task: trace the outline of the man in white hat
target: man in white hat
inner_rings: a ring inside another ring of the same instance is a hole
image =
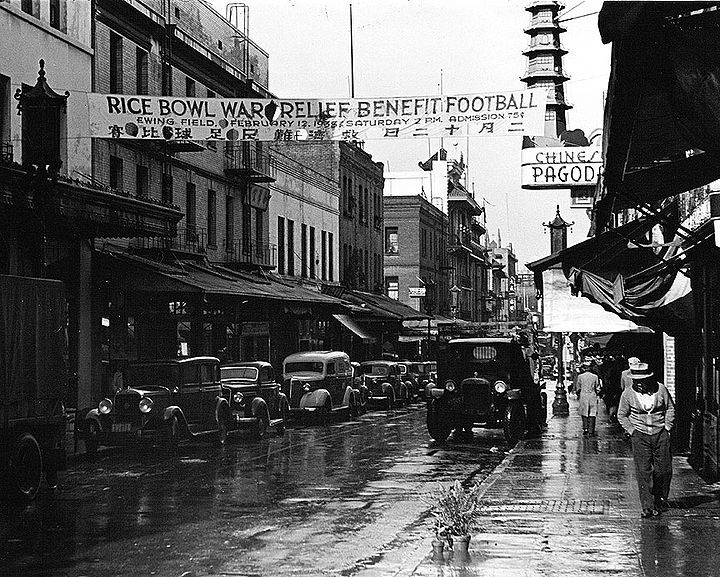
[[[621,396],[618,411],[618,421],[631,439],[643,518],[655,516],[668,508],[667,502],[672,474],[672,458],[670,450],[670,431],[674,424],[675,415],[674,402],[666,387],[655,380],[646,363],[638,363],[629,370],[633,382],[632,387],[624,390]]]
[[[632,367],[640,363],[640,358],[632,356],[627,360],[629,367],[621,372],[621,386],[622,390],[632,387],[633,381],[630,375]]]

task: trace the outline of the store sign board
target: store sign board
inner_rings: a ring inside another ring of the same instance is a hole
[[[233,141],[242,140],[282,141],[291,140],[356,140],[446,137],[476,137],[543,134],[547,89],[534,89],[453,96],[443,95],[412,97],[363,99],[278,99],[196,98],[88,93],[89,123],[89,136],[97,138],[153,140]]]
[[[521,187],[528,189],[560,189],[581,186],[595,186],[603,167],[602,152],[600,147],[592,146],[590,147],[542,147],[522,149],[521,164]]]
[[[408,287],[409,291],[409,297],[412,298],[422,298],[426,296],[426,287]]]

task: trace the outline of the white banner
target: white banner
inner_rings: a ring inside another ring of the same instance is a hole
[[[590,147],[548,147],[526,148],[522,149],[521,160],[521,187],[527,189],[543,188],[548,189],[555,189],[570,188],[578,186],[594,186],[602,170],[603,162],[601,148],[596,146]]]
[[[470,95],[336,100],[187,98],[166,96],[115,95],[92,93],[88,95],[91,137],[119,139],[225,141],[248,140],[278,141],[293,140],[355,140],[445,137],[475,137],[543,134],[547,92],[546,88]]]

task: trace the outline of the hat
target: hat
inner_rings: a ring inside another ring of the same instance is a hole
[[[653,372],[650,371],[647,363],[638,363],[630,367],[631,372],[630,375],[633,380],[639,380],[651,377],[653,376]]]
[[[639,358],[633,356],[633,357],[628,358],[628,360],[627,361],[629,366],[632,367],[640,363],[641,362]]]

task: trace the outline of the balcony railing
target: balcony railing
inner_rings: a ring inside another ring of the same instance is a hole
[[[159,238],[155,237],[145,238],[138,238],[134,240],[135,246],[139,248],[153,250],[169,250],[186,253],[195,254],[204,254],[206,251],[206,231],[200,227],[194,226],[188,226],[184,227],[178,227],[176,236],[172,238]]]
[[[262,142],[227,142],[225,148],[225,173],[229,176],[239,177],[251,182],[259,183],[264,182],[274,182],[274,168],[271,162],[269,153],[264,150]]]
[[[11,142],[2,142],[2,148],[0,152],[0,158],[3,163],[8,164],[12,164],[14,159],[13,146]]]
[[[265,243],[254,243],[240,239],[229,242],[226,241],[226,262],[233,264],[241,264],[256,265],[263,268],[272,269],[276,268],[277,248],[275,244]]]

